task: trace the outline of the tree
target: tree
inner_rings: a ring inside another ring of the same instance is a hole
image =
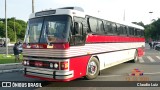
[[[0,21],[0,37],[3,37],[1,38],[5,37],[5,27],[4,23]]]
[[[24,38],[27,25],[27,23],[22,20],[17,20],[17,24],[18,22],[21,27],[19,28],[21,29],[19,33],[20,34],[17,34],[20,39],[23,40]]]
[[[160,19],[157,20],[154,20],[151,24],[147,25],[145,25],[145,35],[146,39],[151,38],[155,40],[159,40],[160,38],[159,34],[160,36]]]
[[[18,20],[14,18],[8,18],[8,24],[7,22],[8,26],[7,24],[8,34],[8,36],[12,42],[13,41],[15,40],[15,31],[16,29],[16,35],[17,39],[19,39],[23,40],[25,35],[25,32],[27,24],[26,22],[22,20]],[[0,19],[0,34],[1,32],[0,37],[5,37],[5,19]],[[14,28],[15,26],[15,29]]]

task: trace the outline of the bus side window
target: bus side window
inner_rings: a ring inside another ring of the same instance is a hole
[[[126,32],[126,36],[129,36],[129,33],[128,28],[129,27],[125,26]]]
[[[82,35],[83,31],[83,29],[82,31],[83,27],[82,23],[75,22],[74,25],[74,32],[73,30],[74,35]]]
[[[137,35],[138,31],[135,27],[135,36],[138,36],[138,33]]]
[[[125,26],[120,24],[116,24],[117,28],[117,34],[120,35],[125,35],[126,31]]]
[[[117,32],[116,24],[115,23],[111,23],[112,29],[110,29],[110,33],[112,34],[116,34]]]
[[[124,31],[124,35],[127,35],[127,27],[125,26],[123,26]]]
[[[121,25],[117,24],[116,23],[117,29],[116,31],[119,36],[120,34],[120,26]]]
[[[89,27],[90,25],[91,32],[96,33],[98,29],[97,26],[98,24],[97,19],[91,18],[89,18]]]
[[[98,27],[98,32],[96,33],[103,34],[104,34],[104,29],[103,22],[100,20],[98,20],[98,24],[97,29]]]
[[[142,37],[144,37],[145,33],[144,30],[140,30],[141,36]]]
[[[133,34],[131,35],[135,36],[135,28],[132,28]]]
[[[105,20],[104,25],[105,34],[108,34],[110,29],[111,29],[111,27],[110,22],[106,21]]]
[[[122,25],[121,24],[119,30],[120,32],[119,31],[120,35],[125,35],[125,27]]]
[[[134,28],[133,27],[129,27],[129,35],[133,36],[134,34]]]
[[[141,33],[139,29],[137,29],[137,36],[140,37],[141,37]]]
[[[132,31],[130,26],[129,28],[129,33],[130,37],[132,35]]]
[[[72,37],[74,42],[74,45],[81,45],[83,42],[83,24],[79,22],[74,22],[74,29]]]

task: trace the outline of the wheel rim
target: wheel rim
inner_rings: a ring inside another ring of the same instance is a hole
[[[95,75],[97,71],[97,66],[95,62],[93,61],[91,61],[88,66],[88,73],[91,75]]]

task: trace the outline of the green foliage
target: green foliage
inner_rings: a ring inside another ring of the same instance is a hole
[[[8,27],[7,28],[8,32],[8,36],[10,39],[10,41],[13,41],[14,39],[14,32],[12,28]]]
[[[15,33],[18,41],[19,39],[22,40],[24,39],[25,33],[26,28],[27,24],[26,22],[22,20],[18,20],[14,18],[10,18],[7,20],[7,24],[8,36],[12,42],[13,41],[15,40]],[[5,19],[0,19],[0,37],[5,37],[5,32],[6,34],[5,27]]]
[[[0,22],[0,37],[5,37],[5,24],[4,26],[3,22]]]
[[[145,35],[146,39],[152,38],[154,40],[159,40],[160,38],[159,34],[160,36],[160,19],[159,19],[157,20],[156,20],[150,24],[145,26]]]
[[[157,20],[154,20],[151,24],[145,25],[141,22],[131,22],[133,23],[141,26],[145,28],[145,37],[147,41],[150,37],[151,38],[154,40],[160,40],[160,19]]]

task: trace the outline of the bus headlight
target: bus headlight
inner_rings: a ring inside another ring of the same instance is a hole
[[[27,65],[27,61],[23,61],[23,64],[26,65]]]
[[[53,63],[50,63],[50,68],[53,68]]]
[[[29,65],[29,61],[26,61],[26,65]]]
[[[58,68],[58,64],[56,62],[54,65],[54,68],[58,69],[56,68]]]

